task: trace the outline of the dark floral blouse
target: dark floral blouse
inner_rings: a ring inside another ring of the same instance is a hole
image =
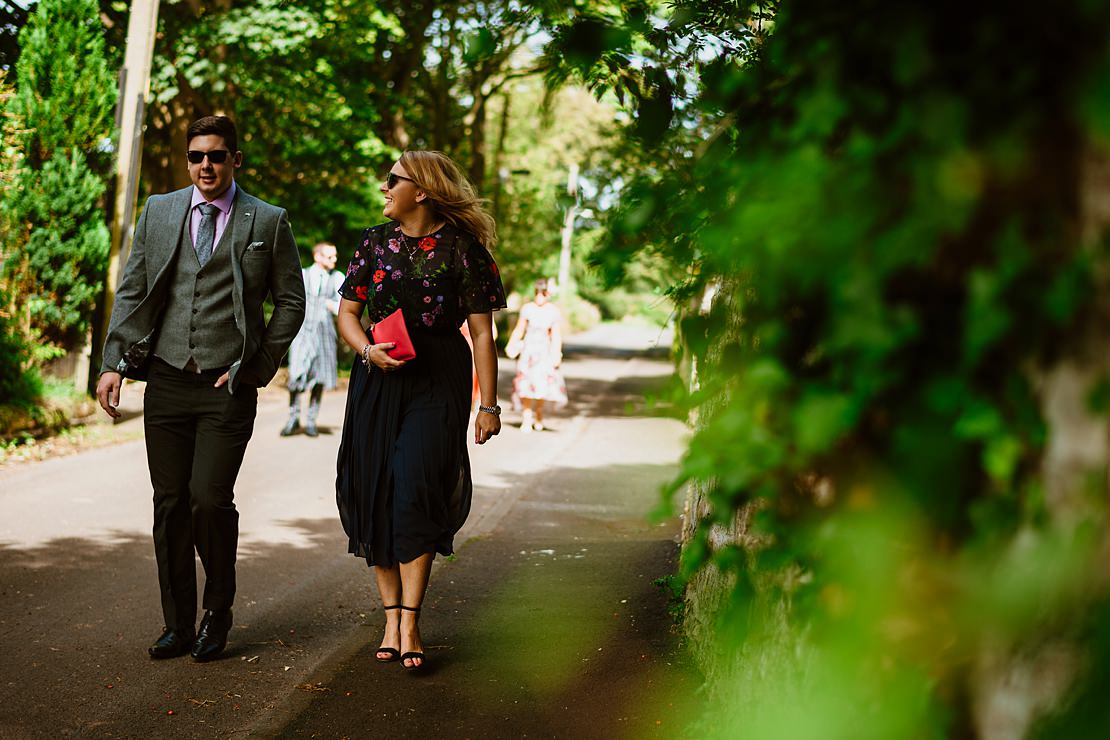
[[[435,331],[458,330],[469,314],[488,312],[506,307],[505,295],[498,268],[489,252],[470,234],[450,224],[427,236],[416,238],[404,235],[398,223],[394,221],[367,229],[361,237],[339,292],[347,300],[364,303],[371,321],[378,322],[401,307],[407,326]]]

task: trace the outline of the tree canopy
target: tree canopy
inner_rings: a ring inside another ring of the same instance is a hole
[[[510,2],[380,2],[371,4],[349,0],[253,1],[201,6],[190,3],[162,4],[143,162],[143,189],[161,193],[188,184],[184,140],[187,123],[204,114],[225,113],[237,121],[246,161],[240,180],[254,193],[289,208],[300,240],[309,244],[322,238],[349,245],[382,206],[377,187],[390,162],[405,148],[441,149],[460,162],[481,194],[494,198],[501,183],[489,149],[499,141],[489,120],[490,100],[505,100],[505,87],[539,73],[537,50],[527,44],[537,30],[536,14]],[[104,1],[102,8],[113,24],[110,34],[121,49],[126,26],[124,9]],[[512,128],[524,118],[511,119]]]

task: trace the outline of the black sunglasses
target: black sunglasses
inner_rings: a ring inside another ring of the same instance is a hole
[[[390,171],[385,178],[386,188],[390,189],[394,188],[399,180],[403,180],[416,183],[413,179],[408,177],[398,175]]]
[[[188,161],[193,164],[199,164],[203,162],[206,155],[212,164],[220,164],[226,161],[231,152],[221,149],[219,150],[206,151],[190,150],[187,153]]]

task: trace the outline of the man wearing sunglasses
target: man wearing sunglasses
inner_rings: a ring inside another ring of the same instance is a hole
[[[238,526],[233,489],[254,424],[258,387],[268,384],[304,319],[305,297],[298,252],[285,210],[251,196],[235,184],[234,173],[242,163],[234,123],[224,116],[209,116],[191,123],[186,134],[188,169],[193,185],[176,192],[149,197],[135,228],[133,244],[113,307],[97,394],[100,405],[115,419],[123,377],[145,379],[144,422],[149,470],[154,491],[154,541],[165,624],[161,635],[147,651],[153,659],[170,658],[190,653],[197,662],[209,661],[223,652],[232,623]],[[200,556],[206,577],[202,601],[205,612],[198,630],[194,550]],[[268,324],[262,309],[268,295],[275,306]]]

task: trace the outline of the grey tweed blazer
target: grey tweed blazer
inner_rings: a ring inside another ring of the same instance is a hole
[[[260,387],[270,382],[305,316],[305,295],[298,252],[285,210],[249,195],[239,185],[231,215],[219,248],[230,244],[234,284],[233,294],[235,322],[243,341],[241,357],[231,366],[228,387],[231,393],[241,383]],[[163,329],[161,319],[191,203],[193,185],[168,194],[151,196],[147,201],[136,226],[133,245],[117,292],[105,344],[101,372],[114,371],[132,378],[144,379],[158,332]],[[272,297],[274,308],[268,324],[262,308],[268,295]]]

